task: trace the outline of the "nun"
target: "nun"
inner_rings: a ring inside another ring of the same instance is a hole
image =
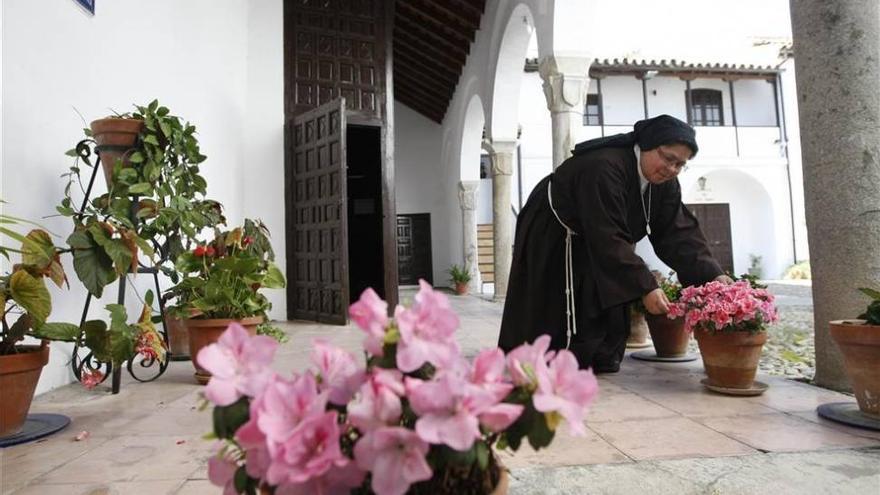
[[[696,218],[682,203],[678,175],[698,151],[693,127],[666,114],[637,122],[632,132],[595,139],[578,144],[571,157],[538,183],[518,216],[512,263],[498,344],[505,352],[545,334],[551,335],[551,349],[569,349],[576,356],[581,368],[592,368],[595,373],[618,372],[630,328],[628,304],[640,299],[651,314],[666,314],[669,303],[646,263],[633,251],[635,243],[647,236],[657,256],[676,271],[683,286],[698,285],[714,280],[731,283],[713,257]]]

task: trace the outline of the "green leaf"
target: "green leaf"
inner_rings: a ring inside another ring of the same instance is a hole
[[[476,454],[477,462],[479,466],[480,470],[484,471],[488,468],[490,451],[486,444],[482,441],[477,440],[476,445]]]
[[[169,109],[163,106],[161,106],[157,108],[156,113],[158,116],[164,116],[168,114],[169,113]]]
[[[880,300],[880,291],[875,290],[870,288],[860,288],[859,290],[864,294],[871,298],[875,300]]]
[[[147,193],[152,190],[152,185],[148,183],[136,183],[136,184],[129,186],[129,193],[134,194],[143,194]]]
[[[111,313],[111,323],[108,330],[109,338],[109,351],[110,358],[114,365],[118,365],[128,359],[134,352],[134,344],[135,334],[132,328],[127,322],[128,317],[124,306],[117,304],[110,304],[105,307]]]
[[[22,340],[26,335],[33,323],[31,316],[27,312],[21,315],[12,326],[8,329],[8,333],[4,337],[4,341],[16,342]]]
[[[51,311],[51,298],[43,279],[32,276],[26,270],[18,270],[11,275],[9,283],[12,298],[33,317],[34,321],[37,326],[42,325],[48,317]]]
[[[215,407],[213,414],[214,418],[215,434],[220,438],[226,438],[231,439],[237,430],[249,420],[249,401],[245,396],[229,406],[222,406]]]
[[[145,137],[143,141],[146,143],[151,144],[155,146],[159,146],[159,143],[155,135],[151,134],[150,134]]]
[[[58,341],[73,342],[80,336],[80,327],[74,324],[58,322],[53,323],[46,323],[35,329],[33,333],[35,337],[45,339]]]
[[[162,132],[166,137],[170,137],[172,135],[172,131],[171,127],[168,123],[163,120],[159,121],[160,129]]]
[[[117,274],[121,275],[129,272],[131,267],[134,254],[128,244],[123,240],[110,238],[106,231],[98,224],[93,224],[88,230],[94,240],[98,246],[103,249],[106,254],[112,261]]]
[[[85,344],[93,353],[98,360],[106,362],[110,361],[109,346],[109,333],[107,330],[107,325],[104,321],[98,320],[89,320],[84,323],[82,327],[83,334],[85,335]]]
[[[22,263],[35,266],[42,270],[49,266],[55,258],[55,247],[48,233],[39,229],[34,229],[27,234],[26,239],[22,246]]]
[[[130,155],[129,160],[132,163],[138,164],[143,163],[145,159],[143,154],[140,152],[135,152]]]
[[[269,263],[267,274],[263,280],[262,285],[267,288],[284,288],[286,284],[284,276],[280,269],[273,263]]]
[[[73,254],[74,268],[78,278],[92,295],[96,297],[101,297],[104,287],[115,280],[117,275],[113,267],[113,260],[94,241],[85,231],[76,231],[68,237],[67,242],[74,250]]]

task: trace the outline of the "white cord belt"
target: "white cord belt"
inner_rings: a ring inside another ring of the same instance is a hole
[[[553,205],[551,189],[551,181],[548,181],[548,187],[547,187],[549,206],[555,217],[559,223],[566,231],[565,244],[565,275],[566,279],[565,284],[566,301],[567,347],[570,343],[571,337],[577,333],[576,322],[575,298],[572,251],[572,236],[577,234],[563,222],[557,213]]]

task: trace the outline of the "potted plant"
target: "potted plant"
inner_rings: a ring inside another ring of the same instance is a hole
[[[847,373],[860,411],[874,418],[880,418],[880,291],[868,288],[861,288],[860,291],[871,299],[866,311],[855,320],[838,320],[830,322],[831,336],[842,352]]]
[[[314,342],[311,369],[288,378],[271,370],[276,344],[269,338],[249,336],[240,326],[231,325],[218,342],[202,350],[197,359],[206,368],[217,371],[204,392],[213,407],[213,436],[220,440],[217,454],[208,461],[208,478],[229,493],[375,493],[379,495],[485,493],[502,494],[507,492],[507,474],[493,454],[493,449],[517,450],[525,439],[537,450],[550,444],[562,422],[575,435],[585,434],[584,416],[597,391],[597,381],[590,370],[580,370],[571,351],[548,352],[550,337],[545,335],[504,355],[498,348],[482,350],[472,364],[461,355],[454,336],[459,321],[446,298],[423,281],[412,308],[396,307],[394,321],[387,317],[387,304],[370,288],[350,308],[351,319],[365,332],[365,366],[348,352],[321,341]]]
[[[183,278],[167,292],[178,301],[172,312],[183,319],[188,332],[190,356],[196,356],[201,348],[216,341],[231,322],[237,322],[254,335],[258,326],[265,322],[266,313],[271,307],[271,302],[259,291],[264,288],[285,288],[285,279],[273,261],[274,257],[266,227],[259,221],[246,220],[244,226],[227,231],[215,229],[215,237],[211,242],[197,245],[192,251],[181,253],[175,266]],[[209,379],[210,374],[195,361],[196,379],[203,384]]]
[[[453,284],[457,295],[463,295],[468,293],[468,285],[471,279],[471,276],[465,265],[461,265],[453,264],[449,270],[447,271],[450,276],[450,280]]]
[[[646,312],[645,317],[654,347],[658,357],[663,358],[678,358],[686,355],[690,334],[685,329],[683,318],[674,318],[670,315],[657,315]],[[663,290],[668,300],[672,303],[678,301],[682,291],[682,286],[673,277],[675,272],[671,272],[666,277],[658,276],[659,287]]]
[[[708,378],[708,385],[723,389],[752,389],[762,347],[767,338],[766,327],[778,319],[773,296],[766,289],[753,287],[748,280],[739,280],[731,284],[714,281],[698,287],[683,288],[679,302],[671,304],[669,317],[684,318],[686,330],[695,334]]]
[[[651,345],[648,341],[648,335],[649,331],[646,319],[646,310],[640,299],[630,304],[630,333],[626,345],[627,348],[643,348]]]

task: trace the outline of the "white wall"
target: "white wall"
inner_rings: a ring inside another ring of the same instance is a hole
[[[446,286],[448,277],[446,271],[452,263],[461,264],[463,259],[461,243],[450,245],[444,227],[457,220],[448,217],[455,212],[448,204],[458,209],[458,225],[461,225],[461,211],[458,200],[458,195],[445,195],[443,185],[446,180],[440,163],[442,141],[441,126],[404,105],[396,102],[394,106],[395,118],[395,181],[397,214],[429,213],[431,217],[432,263],[434,282],[436,286]],[[474,166],[479,168],[479,162]]]
[[[768,105],[755,105],[748,102],[761,101],[774,101],[774,84],[763,80],[745,79],[734,82],[734,91],[736,103],[737,125],[742,126],[776,126],[776,116],[774,108]]]
[[[259,112],[279,101],[280,84],[256,87],[249,95],[247,79],[280,76],[281,60],[269,60],[280,51],[280,1],[250,7],[245,0],[140,1],[126,0],[99,2],[96,16],[87,15],[74,1],[8,0],[2,1],[2,196],[9,204],[5,211],[40,221],[59,236],[55,241],[62,244],[71,227],[68,219],[49,217],[62,196],[63,182],[59,177],[73,162],[63,154],[83,138],[81,113],[86,122],[111,114],[111,109],[122,112],[131,110],[133,103],[145,104],[154,98],[197,126],[202,151],[208,158],[203,167],[209,195],[225,204],[229,222],[239,222],[252,197],[243,198],[243,189],[251,182],[242,180],[252,159],[246,157],[246,136],[254,138],[265,129],[258,126],[246,135],[246,124],[256,123],[245,112],[246,105],[262,103]],[[85,294],[69,262],[65,267],[71,279],[71,290],[53,290],[53,320],[78,322]],[[70,381],[68,346],[54,345],[50,364],[44,369],[38,393]],[[92,303],[91,318],[104,318],[103,304],[115,301],[115,285],[108,288],[103,301]],[[248,35],[248,13],[263,16],[258,32]],[[277,160],[277,147],[256,157],[261,163]],[[136,294],[130,291],[127,298],[130,314],[136,311]],[[263,53],[273,36],[278,40],[276,46]],[[141,276],[138,285],[146,288],[146,277]],[[257,52],[248,57],[251,43]],[[269,111],[270,122],[279,113]],[[265,63],[275,69],[260,68]]]

